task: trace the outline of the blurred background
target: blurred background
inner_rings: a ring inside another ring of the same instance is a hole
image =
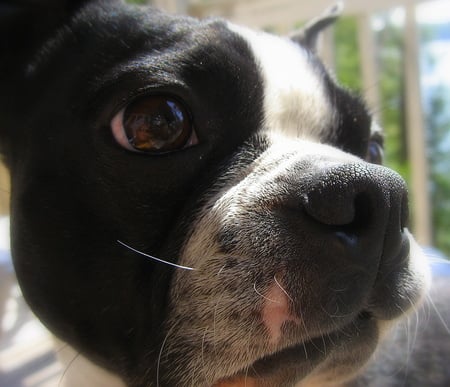
[[[411,226],[420,243],[442,258],[450,255],[450,0],[379,0],[372,2],[361,0],[345,0],[343,17],[323,35],[320,45],[320,53],[327,66],[344,85],[365,97],[371,110],[385,130],[385,163],[402,174],[409,184],[411,203]],[[25,304],[15,281],[9,254],[8,228],[9,180],[6,170],[0,166],[0,387],[56,387],[64,380],[65,374],[77,371],[75,366],[64,370],[56,363],[52,338],[34,317]],[[187,14],[197,17],[221,16],[238,23],[280,34],[286,34],[298,28],[333,4],[333,0],[127,0],[139,4],[152,4],[170,12]]]

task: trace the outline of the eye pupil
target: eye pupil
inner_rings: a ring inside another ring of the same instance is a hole
[[[182,148],[188,141],[192,133],[192,127],[189,115],[179,101],[162,96],[146,96],[132,103],[125,109],[123,119],[123,126],[125,134],[130,145],[137,150],[147,152],[161,152],[175,150]]]

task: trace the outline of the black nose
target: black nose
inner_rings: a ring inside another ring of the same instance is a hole
[[[310,264],[318,266],[316,290],[320,296],[318,302],[327,315],[337,316],[334,312],[337,307],[342,318],[357,311],[368,311],[370,315],[388,319],[401,313],[402,308],[408,309],[405,298],[400,297],[402,278],[408,271],[409,239],[404,230],[408,218],[407,191],[405,182],[396,172],[383,167],[362,162],[346,164],[329,163],[328,166],[308,172],[301,183],[301,197],[303,212],[303,221],[307,222],[307,234],[303,241],[314,261]]]
[[[302,196],[304,210],[316,223],[333,228],[335,238],[350,248],[360,244],[361,237],[368,234],[379,234],[383,235],[388,231],[400,234],[407,222],[408,214],[406,186],[403,179],[396,173],[389,169],[376,165],[365,163],[355,163],[332,166],[311,174]]]

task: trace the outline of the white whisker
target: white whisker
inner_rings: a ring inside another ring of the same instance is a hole
[[[443,258],[437,255],[427,254],[428,257],[430,262],[433,263],[446,265],[450,265],[450,261],[445,258]]]
[[[171,262],[167,261],[161,259],[145,253],[134,248],[130,246],[119,240],[117,240],[118,243],[131,250],[132,251],[149,258],[161,263],[162,263],[182,269],[189,270],[195,270],[197,269],[193,268],[176,264]]]
[[[224,264],[218,272],[217,275],[220,275],[225,268],[226,267],[226,263],[225,266]]]
[[[292,298],[288,293],[281,285],[278,281],[276,277],[276,275],[274,275],[274,278],[275,282],[277,285],[285,294],[290,300],[290,301],[294,303],[293,299]]]
[[[217,345],[216,334],[216,330],[217,316],[219,304],[221,301],[223,297],[223,292],[218,298],[214,308],[213,321],[213,336],[214,352],[217,357],[217,348],[216,343]]]
[[[431,296],[426,297],[428,298],[429,303],[435,312],[443,326],[449,335],[450,335],[450,329],[446,322],[441,314],[433,301]]]
[[[163,352],[166,342],[168,338],[172,332],[176,325],[175,323],[168,332],[165,337],[161,346],[160,351],[158,357],[157,363],[156,378],[156,383],[157,387],[161,386],[160,385],[160,368],[162,357]]]
[[[254,283],[253,286],[254,290],[258,295],[267,300],[271,302],[280,304],[282,302],[275,300],[273,300],[265,296],[256,289],[256,283]]]
[[[205,354],[205,348],[206,336],[208,332],[208,327],[206,327],[202,338],[201,347],[201,358],[203,374],[205,379],[206,385],[209,385],[208,377],[206,372],[207,368],[206,366],[204,352]]]

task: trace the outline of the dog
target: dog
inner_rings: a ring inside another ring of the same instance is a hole
[[[239,26],[220,19],[196,20],[188,17],[169,15],[155,9],[128,5],[118,1],[93,0],[77,1],[2,1],[0,25],[2,45],[0,107],[0,144],[11,175],[11,232],[14,267],[25,298],[42,323],[79,356],[126,386],[221,386],[335,386],[353,383],[393,324],[420,303],[429,286],[429,271],[422,253],[408,230],[408,203],[406,184],[398,174],[382,165],[382,132],[362,100],[338,85],[317,56],[316,43],[320,32],[338,17],[335,7],[286,39]],[[94,379],[76,385],[101,386]]]

